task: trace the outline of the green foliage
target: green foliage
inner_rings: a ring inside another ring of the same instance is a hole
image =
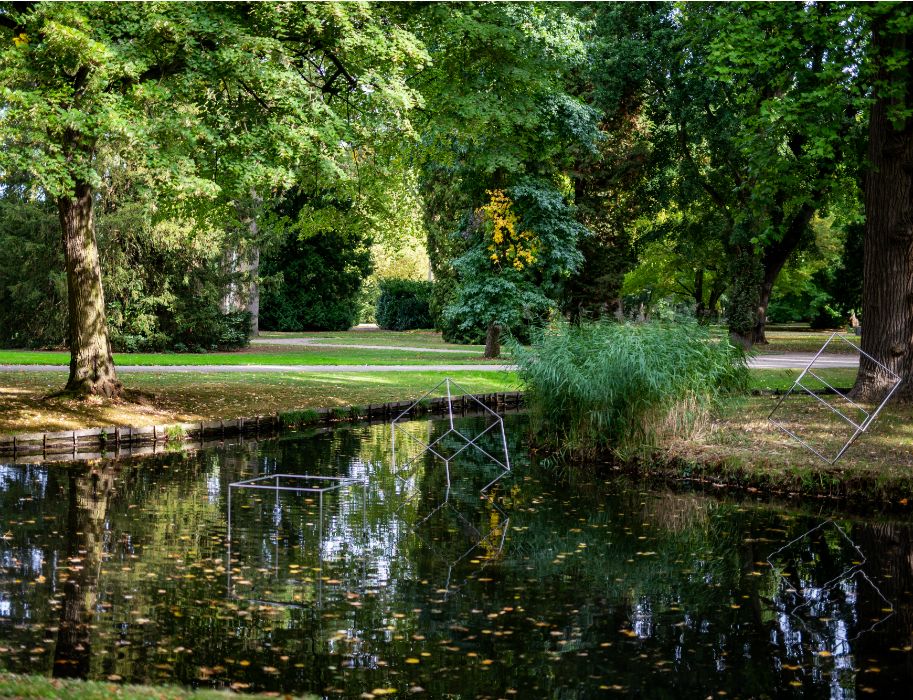
[[[347,330],[357,323],[362,283],[371,270],[371,254],[364,241],[351,241],[341,244],[340,237],[333,233],[320,233],[304,239],[293,234],[274,252],[261,256],[261,276],[271,280],[261,294],[260,325],[263,329],[279,331]]]
[[[115,351],[133,352],[170,350],[195,351],[244,347],[248,343],[250,315],[243,311],[224,313],[220,307],[225,287],[231,278],[222,268],[222,232],[202,227],[192,220],[179,219],[152,221],[142,203],[131,201],[119,203],[103,197],[98,220],[98,242],[102,264],[109,338]],[[10,347],[63,347],[67,341],[66,279],[56,217],[45,201],[20,199],[12,192],[0,198],[0,344]]]
[[[315,424],[319,422],[320,416],[318,412],[312,409],[288,411],[279,414],[279,422],[285,428],[293,428]]]
[[[380,281],[380,291],[375,316],[377,324],[383,329],[400,331],[433,327],[429,306],[433,286],[433,282],[391,278]]]
[[[46,202],[36,203],[24,201],[7,191],[7,197],[0,197],[0,345],[10,347],[61,347],[66,341],[67,291],[57,214]]]
[[[706,327],[695,324],[622,324],[603,321],[570,326],[563,324],[542,330],[529,350],[516,344],[513,350],[526,391],[526,402],[533,418],[532,433],[537,441],[571,459],[589,459],[609,452],[624,459],[653,444],[662,436],[686,437],[705,420],[716,399],[725,392],[741,390],[747,385],[748,374],[743,354],[726,340],[714,337]]]
[[[492,260],[492,238],[485,221],[477,215],[468,218],[463,236],[469,246],[465,253],[453,261],[458,280],[453,302],[444,310],[443,319],[459,332],[470,337],[480,336],[490,324],[497,324],[511,333],[525,335],[532,325],[544,323],[555,310],[565,282],[583,261],[577,241],[589,232],[574,219],[574,212],[554,186],[544,181],[528,180],[510,188],[508,192],[519,215],[517,227],[532,234],[532,260],[520,267]]]

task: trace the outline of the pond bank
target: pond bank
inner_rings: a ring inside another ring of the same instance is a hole
[[[35,699],[48,700],[105,700],[122,698],[128,700],[224,700],[238,696],[235,691],[243,691],[243,683],[232,691],[202,690],[190,690],[172,686],[156,686],[124,685],[120,683],[118,678],[110,682],[89,681],[0,673],[0,699],[15,698],[19,700]],[[243,696],[249,700],[260,700],[277,695],[259,695],[251,694]],[[303,700],[317,697],[309,695],[299,697]],[[291,694],[283,697],[292,698]]]
[[[522,395],[519,391],[455,396],[448,400],[443,397],[427,398],[417,402],[410,400],[360,406],[311,408],[228,420],[144,426],[114,426],[77,430],[5,435],[0,435],[0,458],[7,456],[19,463],[54,461],[81,461],[153,454],[168,448],[177,449],[196,443],[202,448],[222,439],[234,437],[261,439],[276,436],[281,430],[358,421],[374,422],[391,420],[401,415],[412,418],[428,415],[444,415],[450,405],[456,414],[469,415],[485,407],[500,411],[517,410],[522,404]]]
[[[828,464],[772,425],[767,418],[779,397],[762,395],[729,399],[721,408],[712,424],[688,440],[674,440],[663,445],[649,465],[632,464],[625,469],[634,474],[655,476],[668,481],[686,480],[716,488],[735,488],[784,496],[860,501],[906,509],[913,505],[913,407],[895,404],[887,406],[868,432],[861,434],[836,464]],[[823,422],[820,415],[801,403],[789,407],[784,419],[799,421],[805,437],[817,445],[836,450],[853,431],[841,432],[839,425]]]

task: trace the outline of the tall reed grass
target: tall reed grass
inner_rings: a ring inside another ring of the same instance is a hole
[[[693,323],[661,324],[621,324],[613,322],[595,322],[578,325],[559,324],[540,331],[529,349],[515,344],[513,350],[525,388],[535,442],[568,459],[589,459],[609,453],[624,460],[650,449],[669,436],[688,438],[707,423],[712,408],[720,395],[747,389],[748,372],[744,353],[725,338],[714,337],[707,328]]]

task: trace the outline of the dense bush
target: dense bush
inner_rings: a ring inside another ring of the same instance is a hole
[[[210,247],[187,245],[191,223],[176,220],[152,223],[142,208],[128,203],[109,211],[99,211],[97,232],[104,287],[109,335],[114,351],[194,351],[238,348],[248,343],[250,316],[245,312],[223,313],[221,304],[226,286],[232,277],[224,272],[219,239]],[[67,302],[65,269],[57,217],[52,204],[18,199],[8,193],[0,202],[0,344],[9,347],[61,347],[67,343]]]
[[[720,393],[745,388],[748,377],[743,353],[725,339],[715,338],[707,328],[696,324],[625,324],[603,321],[572,326],[563,324],[542,330],[529,350],[516,344],[513,349],[527,393],[536,440],[571,459],[586,459],[607,453],[624,458],[656,443],[658,438],[670,435],[685,437],[702,424]]]
[[[433,284],[432,282],[390,278],[380,282],[380,290],[375,317],[378,325],[385,330],[406,330],[424,328],[431,328],[433,324],[429,308]]]
[[[275,281],[263,290],[261,298],[260,327],[267,330],[286,331],[329,330],[347,330],[359,321],[363,281],[371,273],[372,265],[370,250],[364,241],[344,242],[333,232],[314,235],[302,240],[293,233],[274,253],[263,258],[261,272],[264,277],[271,278]]]

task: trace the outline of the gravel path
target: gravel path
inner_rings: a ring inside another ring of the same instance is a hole
[[[756,369],[804,369],[815,356],[815,353],[782,353],[784,354],[759,355],[752,358],[749,362],[750,367]],[[815,367],[826,368],[857,368],[859,360],[857,355],[843,355],[829,354],[818,357]]]

